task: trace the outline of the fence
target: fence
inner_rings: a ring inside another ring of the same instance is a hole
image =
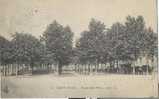
[[[71,64],[67,66],[63,66],[62,68],[62,72],[65,73],[72,73],[85,74],[85,75],[93,73],[115,73],[120,74],[118,73],[123,74],[151,74],[151,73],[153,70],[153,68],[151,68],[148,66],[137,67],[133,68],[130,66],[125,66],[118,68],[116,68],[108,66],[101,64],[97,65],[83,64],[84,65],[78,64]],[[30,65],[20,64],[22,65],[14,64],[7,64],[9,65],[4,65],[0,66],[1,72],[3,76],[21,75],[30,74],[42,74],[53,73],[57,73],[58,69],[58,66],[53,64],[52,65],[44,64],[39,65],[31,67]]]
[[[1,72],[2,75],[5,76],[17,75],[32,74],[41,73],[45,73],[54,72],[55,70],[55,66],[53,65],[45,65],[43,64],[38,66],[34,66],[33,68],[29,65],[21,64],[23,65],[13,64],[7,64],[9,65],[4,65],[0,66]]]

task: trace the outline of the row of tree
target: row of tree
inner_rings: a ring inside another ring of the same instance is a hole
[[[28,33],[16,33],[12,35],[12,39],[8,40],[1,36],[0,37],[0,62],[3,66],[3,64],[28,64],[32,67],[41,64],[54,64],[54,63],[58,64],[58,73],[61,74],[63,65],[68,65],[69,63],[82,64],[105,64],[109,63],[113,67],[116,63],[118,67],[119,61],[135,61],[141,56],[145,55],[152,59],[156,55],[157,57],[157,33],[154,33],[152,29],[145,26],[145,22],[142,16],[133,17],[128,15],[124,24],[118,22],[113,24],[110,28],[107,28],[103,22],[93,19],[89,22],[88,30],[83,31],[80,38],[76,42],[73,48],[73,33],[69,26],[64,27],[55,21],[49,25],[40,38],[40,39],[35,38],[35,37]]]

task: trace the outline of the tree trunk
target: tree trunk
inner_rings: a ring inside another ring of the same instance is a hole
[[[61,75],[62,73],[62,64],[63,63],[59,62],[58,67],[58,75]]]
[[[32,62],[30,64],[31,68],[31,72],[33,75],[33,67],[34,63]]]
[[[147,76],[149,73],[148,71],[149,67],[148,69],[149,65],[149,61],[147,57],[146,58],[146,66],[147,64],[146,72]]]
[[[135,66],[136,68],[134,61],[133,63],[133,74],[135,74]]]
[[[88,74],[90,74],[90,62],[88,65]]]
[[[117,61],[117,73],[119,73],[119,61],[117,59],[116,63]]]

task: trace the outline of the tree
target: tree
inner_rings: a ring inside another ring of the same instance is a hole
[[[155,56],[156,58],[157,56],[157,47],[158,49],[157,42],[157,33],[153,33],[155,32],[149,27],[150,28],[146,29],[143,36],[144,37],[143,41],[144,39],[144,44],[142,44],[142,48],[144,52],[144,56],[145,54],[153,61]]]
[[[1,35],[0,38],[0,64],[8,64],[12,62],[12,57],[11,50],[12,52],[11,48],[11,45],[10,41],[9,41],[3,37]]]
[[[58,63],[58,74],[61,74],[62,72],[62,66],[65,65],[69,64],[72,51],[73,39],[73,34],[69,26],[64,27],[56,22],[55,20],[54,22],[49,25],[45,31],[42,37],[46,47],[47,55],[49,54],[49,58]]]
[[[116,23],[115,23],[110,27],[112,28],[108,29],[106,37],[107,39],[106,43],[109,43],[105,46],[107,46],[109,50],[108,49],[109,56],[108,54],[108,59],[110,62],[113,61],[117,64],[117,68],[118,66],[118,61],[120,60],[124,61],[122,60],[127,60],[128,58],[126,51],[127,45],[127,43],[125,41],[125,26],[122,24],[118,22]]]
[[[144,43],[144,31],[146,27],[145,26],[145,22],[143,17],[141,16],[137,16],[136,18],[134,17],[129,16],[126,18],[125,27],[126,27],[125,42],[127,42],[127,46],[128,45],[126,49],[125,49],[131,60],[131,61],[135,61],[133,62],[137,61],[137,60],[142,54],[143,47],[142,46]],[[134,68],[133,71],[134,73]]]
[[[149,72],[150,73],[155,69],[156,69],[157,64],[156,64],[154,60],[157,59],[158,52],[157,49],[158,49],[157,42],[158,42],[157,39],[157,33],[154,33],[152,29],[150,27],[147,29],[145,29],[145,31],[142,36],[143,38],[143,42],[144,42],[141,47],[142,47],[142,52],[144,53],[142,53],[145,58],[146,56],[146,62],[148,66],[147,66],[146,70],[147,74]],[[148,63],[151,61],[151,64]]]
[[[30,64],[30,65],[33,70],[33,66],[37,63],[40,63],[43,56],[43,46],[39,40],[33,36],[29,34],[25,33],[16,33],[13,35],[12,42],[11,40],[13,47],[12,46],[13,52],[13,58],[15,63],[18,64]]]
[[[143,48],[142,49],[142,44],[144,44],[143,39],[144,37],[143,36],[145,28],[145,24],[144,19],[142,16],[138,16],[137,18],[129,16],[126,18],[125,26],[126,28],[126,41],[128,44],[128,46],[126,50],[129,51],[129,56],[131,56],[133,60],[135,60],[136,61],[141,54],[141,52]]]
[[[152,58],[155,54],[155,49],[157,49],[157,35],[152,31],[153,30],[149,28],[149,29],[146,28],[144,18],[141,16],[137,16],[136,18],[134,17],[128,16],[126,22],[125,21],[126,33],[126,39],[127,37],[126,41],[128,44],[128,46],[126,50],[127,51],[129,52],[128,55],[133,58],[132,59],[134,62],[141,57],[147,57],[147,56]]]
[[[81,37],[78,41],[77,43],[76,41],[77,52],[79,53],[78,56],[79,54],[79,59],[80,59],[82,63],[86,63],[90,62],[89,63],[93,62],[98,65],[101,61],[103,57],[103,55],[105,51],[104,47],[103,44],[104,46],[105,32],[105,27],[104,23],[101,22],[94,19],[92,19],[89,24],[89,29],[88,31],[84,31],[81,33]]]

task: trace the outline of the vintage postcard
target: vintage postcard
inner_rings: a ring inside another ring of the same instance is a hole
[[[157,0],[0,0],[0,65],[1,89],[0,93],[2,98],[86,98],[90,99],[105,98],[121,98],[158,98],[158,40],[157,21]]]

